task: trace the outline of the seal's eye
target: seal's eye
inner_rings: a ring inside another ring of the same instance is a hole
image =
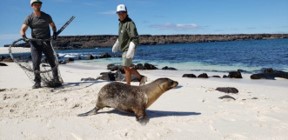
[[[174,83],[174,81],[170,80],[169,81],[169,85],[173,85]]]

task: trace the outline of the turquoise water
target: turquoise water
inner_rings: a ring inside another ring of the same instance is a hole
[[[269,40],[255,40],[241,41],[219,42],[196,43],[182,44],[157,45],[145,46],[138,46],[134,60],[134,63],[149,63],[155,65],[160,69],[165,66],[173,67],[179,70],[204,71],[216,71],[223,72],[240,69],[249,72],[259,71],[263,68],[273,68],[279,70],[288,71],[288,39],[273,39]],[[57,53],[74,56],[83,56],[88,54],[97,55],[107,52],[113,55],[120,55],[121,53],[112,54],[111,48],[96,48],[94,49],[70,50],[60,51]],[[112,63],[121,64],[121,58],[113,57],[115,58],[87,60],[79,60],[79,62],[91,65],[104,65]]]

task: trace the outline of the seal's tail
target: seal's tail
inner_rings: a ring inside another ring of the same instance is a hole
[[[82,117],[86,116],[95,115],[99,109],[98,110],[96,106],[95,108],[94,108],[91,110],[85,113],[79,114],[76,116]]]

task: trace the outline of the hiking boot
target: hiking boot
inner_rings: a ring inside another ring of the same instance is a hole
[[[139,82],[139,86],[140,86],[144,85],[147,81],[147,77],[145,76],[141,76],[141,78]]]
[[[32,89],[36,89],[41,88],[41,83],[37,82],[32,86]]]

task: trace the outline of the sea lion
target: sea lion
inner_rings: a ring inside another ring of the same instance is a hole
[[[146,124],[149,120],[146,115],[146,114],[145,110],[152,104],[165,92],[171,89],[176,87],[179,83],[168,78],[160,78],[148,84],[141,86],[133,86],[118,82],[113,82],[106,85],[101,88],[98,94],[97,100],[96,103],[96,107],[85,113],[77,115],[80,116],[84,116],[93,115],[97,114],[97,111],[105,107],[110,107],[122,111],[134,113],[136,117],[136,120],[143,124]]]

